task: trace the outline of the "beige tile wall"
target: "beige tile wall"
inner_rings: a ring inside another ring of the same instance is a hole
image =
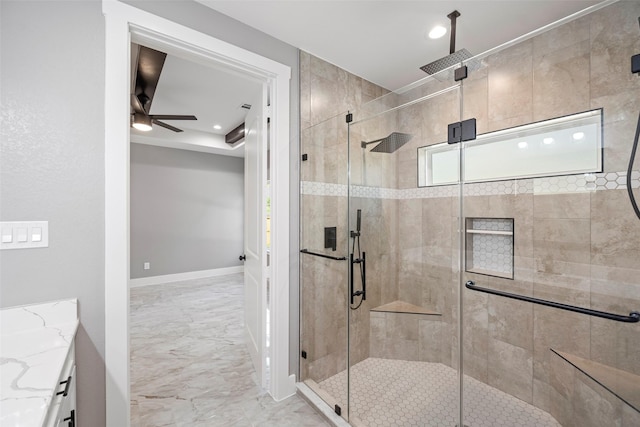
[[[397,285],[395,265],[396,240],[396,202],[392,200],[372,199],[352,199],[350,209],[345,195],[325,196],[304,194],[301,198],[301,248],[334,256],[347,256],[352,250],[352,239],[348,238],[347,212],[352,212],[351,220],[354,225],[356,209],[363,209],[361,247],[367,254],[367,300],[358,311],[348,310],[348,262],[331,260],[301,254],[301,349],[307,352],[307,359],[301,359],[301,380],[312,379],[319,382],[347,368],[347,319],[351,328],[349,336],[352,364],[369,357],[370,308],[397,299]],[[348,181],[348,142],[345,118],[347,110],[356,111],[362,104],[381,97],[387,91],[365,80],[304,52],[300,52],[301,154],[307,154],[308,160],[301,163],[301,180],[306,181],[346,185]],[[372,158],[364,158],[359,142],[380,138],[395,130],[395,117],[387,117],[364,126],[354,126],[351,135],[351,177],[354,184],[393,188],[397,185],[396,158],[389,155],[377,155]],[[324,227],[337,227],[338,242],[336,252],[324,248]],[[355,280],[360,285],[359,274]]]
[[[374,311],[370,313],[371,323],[371,331],[369,357],[431,362],[441,362],[442,321],[440,316],[405,313],[379,312]]]
[[[478,128],[490,131],[595,108],[604,108],[604,171],[625,171],[640,104],[640,82],[629,71],[629,57],[640,50],[640,31],[637,20],[640,10],[639,2],[619,2],[600,11],[553,30],[485,59],[487,74],[471,78],[472,91],[465,91],[464,104],[478,120]],[[482,296],[464,291],[464,372],[550,412],[565,426],[621,425],[623,414],[630,420],[634,411],[601,387],[559,359],[548,348],[555,348],[635,373],[640,369],[640,328],[636,325],[624,324],[491,296]],[[632,212],[624,189],[592,192],[548,195],[532,194],[469,197],[464,200],[464,216],[515,217],[515,280],[511,281],[472,274],[465,275],[480,285],[575,305],[626,314],[640,306],[640,223]],[[487,95],[483,92],[483,79],[487,81]],[[488,99],[485,116],[482,100]]]

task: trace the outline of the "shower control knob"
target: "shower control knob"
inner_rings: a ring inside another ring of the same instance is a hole
[[[239,258],[240,261],[245,261],[246,259],[246,255],[242,254],[244,255],[240,255]]]

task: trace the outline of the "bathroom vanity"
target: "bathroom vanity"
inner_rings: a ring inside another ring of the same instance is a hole
[[[77,299],[66,300],[8,308],[0,310],[0,427],[33,426],[57,426],[71,427],[75,426],[75,347],[74,340],[78,325]]]

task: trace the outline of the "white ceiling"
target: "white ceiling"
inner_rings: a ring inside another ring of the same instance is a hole
[[[560,0],[460,1],[456,0],[388,1],[343,0],[339,1],[319,0],[260,1],[240,0],[195,0],[203,4],[390,90],[398,89],[426,76],[419,67],[449,54],[449,33],[439,40],[430,40],[426,34],[436,24],[449,28],[448,14],[457,9],[461,14],[457,21],[456,51],[466,47],[474,56],[599,2],[599,0]]]
[[[426,76],[419,67],[447,55],[449,51],[449,34],[438,40],[430,40],[426,34],[436,23],[449,28],[448,13],[458,9],[456,50],[464,48],[476,55],[599,2],[598,0],[551,0],[458,1],[450,0],[394,1],[343,0],[339,1],[319,0],[260,1],[242,0],[225,1],[211,0],[195,0],[201,3],[390,90],[396,90]],[[260,92],[260,83],[219,68],[213,68],[173,56],[167,56],[152,104],[151,114],[194,114],[198,121],[166,121],[184,131],[179,134],[155,125],[150,133],[131,129],[131,140],[135,142],[242,157],[245,153],[241,143],[232,148],[224,142],[224,135],[244,121],[247,111],[239,107],[245,103],[251,104]],[[221,124],[222,130],[213,130],[213,124]]]

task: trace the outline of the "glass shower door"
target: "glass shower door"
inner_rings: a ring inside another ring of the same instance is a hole
[[[347,349],[348,264],[347,259],[347,135],[344,113],[301,130],[301,152],[303,156],[301,167],[301,190],[300,319],[300,380],[338,413],[346,418],[347,391],[346,387]],[[336,376],[344,379],[345,387],[334,387],[326,380]]]
[[[353,426],[455,426],[459,419],[459,383],[457,350],[460,241],[459,232],[459,184],[418,189],[418,148],[447,142],[448,123],[460,122],[460,86],[452,80],[452,70],[428,79],[416,89],[399,94],[391,93],[353,112],[353,120],[349,125],[349,218],[348,226],[350,278],[348,313],[349,324],[349,373],[348,377],[349,421]]]

